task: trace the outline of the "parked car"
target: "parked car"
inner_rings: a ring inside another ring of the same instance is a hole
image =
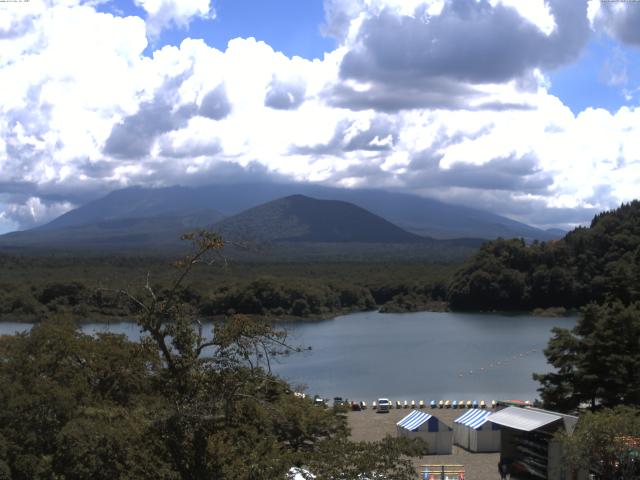
[[[387,412],[392,408],[392,404],[390,400],[386,398],[379,398],[377,404],[378,402],[378,412]]]

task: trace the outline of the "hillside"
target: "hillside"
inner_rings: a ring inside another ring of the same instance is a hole
[[[592,302],[600,303],[609,299],[618,299],[626,304],[640,300],[640,201],[636,200],[617,209],[596,215],[588,228],[577,228],[557,242],[526,244],[519,240],[498,240],[486,243],[456,274],[449,288],[449,297],[452,308],[479,310],[518,310],[554,307],[576,308]]]
[[[102,251],[151,249],[156,251],[173,250],[183,247],[179,239],[182,233],[216,223],[223,218],[222,214],[214,210],[203,210],[188,215],[176,216],[160,216],[145,218],[118,218],[82,225],[53,228],[39,228],[26,231],[14,232],[0,236],[0,248],[7,250],[67,249],[72,250],[78,249]]]
[[[0,236],[0,249],[4,251],[36,253],[59,252],[107,253],[173,255],[183,252],[186,246],[180,240],[182,233],[203,227],[220,232],[226,240],[232,241],[225,252],[230,260],[279,262],[368,261],[384,259],[390,261],[404,261],[411,259],[423,261],[458,262],[468,258],[481,244],[483,240],[467,238],[444,240],[436,240],[409,233],[384,219],[348,202],[315,199],[299,195],[294,195],[258,206],[219,221],[223,216],[219,211],[207,210],[181,216],[162,216],[143,218],[113,218],[89,224],[53,228],[49,226]]]
[[[355,205],[346,202],[330,200],[319,200],[301,195],[293,195],[252,208],[218,223],[213,227],[222,234],[224,238],[265,242],[330,242],[334,243],[349,242],[374,243],[416,243],[428,240],[405,231],[382,218]]]
[[[101,198],[66,213],[39,229],[50,230],[127,218],[136,218],[189,215],[203,209],[214,209],[227,216],[235,215],[250,208],[287,196],[298,194],[320,199],[350,202],[379,216],[412,233],[435,238],[475,238],[494,239],[501,236],[543,240],[558,238],[558,232],[547,232],[496,214],[466,207],[448,204],[435,200],[407,194],[380,190],[335,188],[305,183],[287,184],[257,183],[253,184],[231,184],[211,185],[194,188],[176,186],[156,189],[135,187],[115,191]]]

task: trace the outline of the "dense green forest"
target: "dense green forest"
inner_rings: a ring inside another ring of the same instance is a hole
[[[211,333],[198,329],[189,304],[183,301],[183,284],[198,265],[207,263],[207,255],[222,246],[215,234],[194,238],[196,250],[176,269],[162,290],[146,284],[141,291],[125,289],[120,293],[136,306],[136,319],[146,336],[139,342],[128,341],[123,335],[99,334],[93,336],[82,334],[72,320],[61,314],[46,319],[26,333],[0,337],[0,480],[86,479],[199,479],[267,480],[283,478],[294,465],[313,471],[316,479],[385,477],[402,480],[415,478],[415,471],[407,456],[425,454],[425,444],[388,438],[376,443],[350,442],[343,410],[315,406],[311,400],[296,396],[287,383],[270,373],[268,359],[290,350],[284,331],[236,314],[217,324]]]
[[[238,313],[269,317],[322,318],[342,313],[380,308],[384,311],[410,311],[445,308],[448,282],[457,264],[372,262],[308,263],[254,263],[227,261],[221,257],[217,266],[197,265],[180,290],[181,299],[204,317]],[[79,321],[130,318],[136,309],[117,293],[121,288],[142,288],[148,281],[160,292],[170,279],[169,259],[144,257],[46,256],[28,256],[2,255],[0,259],[0,319],[16,321],[36,321],[51,314],[67,314]]]
[[[592,302],[600,303],[612,299],[619,300],[626,304],[640,300],[640,201],[634,201],[617,209],[597,215],[588,227],[577,228],[556,242],[526,244],[523,240],[513,239],[509,240],[501,239],[485,243],[478,253],[456,273],[449,288],[449,301],[452,309],[467,310],[527,310],[552,307],[577,308]]]

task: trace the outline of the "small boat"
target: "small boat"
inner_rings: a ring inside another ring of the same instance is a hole
[[[377,402],[374,400],[372,403],[372,409],[376,410],[377,408]]]
[[[470,409],[472,408],[472,404],[471,400],[467,400],[466,405],[467,408]]]
[[[408,403],[406,399],[404,402],[404,407],[405,409],[408,408]]]
[[[479,408],[478,407],[478,404],[477,400],[473,400],[472,404],[472,408],[475,409]]]
[[[430,405],[431,408],[436,408],[437,406],[437,402],[435,400],[431,400]]]
[[[452,408],[455,409],[459,408],[458,407],[458,401],[456,400],[454,400],[452,404]]]
[[[401,402],[402,401],[398,400],[396,402],[396,408],[399,409],[401,408]]]
[[[411,408],[414,409],[416,408],[416,404],[415,400],[412,400],[411,403]]]
[[[445,408],[450,408],[451,406],[451,402],[450,400],[446,400],[444,404]]]
[[[484,400],[481,400],[480,404],[480,408],[483,409],[487,408],[486,407],[486,404]]]
[[[494,409],[496,408],[497,404],[495,400],[492,400],[491,403],[491,408]]]

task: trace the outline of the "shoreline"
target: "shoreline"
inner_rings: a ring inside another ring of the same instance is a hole
[[[284,315],[280,316],[248,314],[238,314],[247,316],[255,320],[286,324],[319,322],[334,319],[338,317],[357,313],[376,312],[382,314],[427,313],[439,313],[448,312],[452,313],[480,315],[485,314],[494,314],[508,316],[519,316],[523,315],[544,318],[567,318],[579,315],[580,311],[575,309],[566,309],[562,307],[536,308],[532,310],[520,311],[478,311],[462,310],[452,311],[447,302],[433,302],[428,308],[422,309],[384,307],[387,304],[379,306],[375,309],[360,310],[356,309],[349,309],[328,313],[303,316]],[[96,323],[137,323],[136,318],[96,314],[96,316],[90,319],[85,318],[73,320],[79,325],[86,325]],[[4,315],[0,317],[0,324],[6,323],[29,324],[34,325],[43,321],[33,315],[24,316],[20,315],[15,317]],[[194,317],[196,319],[207,322],[223,321],[228,316],[222,315]]]

